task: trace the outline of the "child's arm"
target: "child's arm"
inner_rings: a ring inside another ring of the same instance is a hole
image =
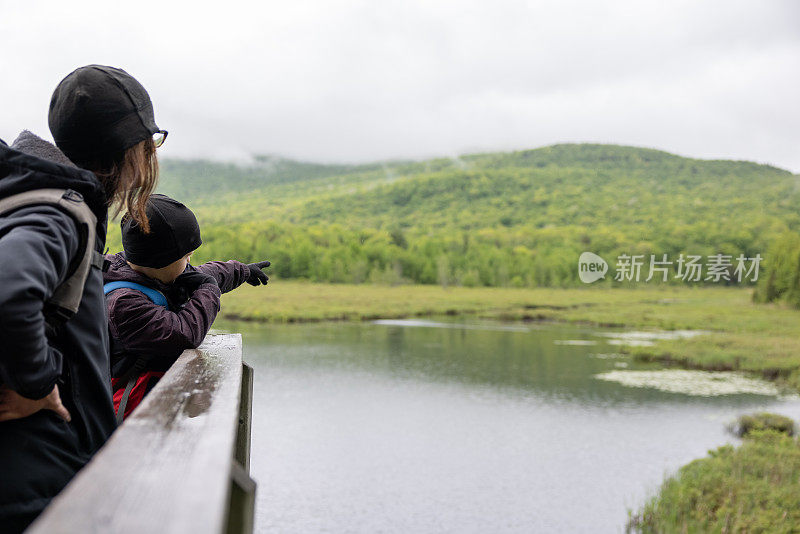
[[[220,261],[208,262],[195,267],[196,270],[214,277],[221,292],[226,293],[238,287],[246,281],[249,275],[249,270],[246,264],[233,260],[224,262]]]
[[[206,281],[194,288],[189,299],[179,311],[174,312],[155,304],[140,292],[132,289],[118,289],[108,297],[109,321],[111,334],[121,342],[126,352],[132,355],[152,356],[169,354],[178,355],[184,350],[198,347],[205,337],[220,309],[220,289],[209,276]]]
[[[216,279],[218,285],[222,293],[226,293],[238,287],[242,284],[246,282],[252,285],[266,284],[267,276],[261,269],[269,266],[270,262],[266,261],[249,264],[245,264],[238,261],[232,260],[227,262],[216,261],[208,262],[195,267],[196,270],[212,276]]]

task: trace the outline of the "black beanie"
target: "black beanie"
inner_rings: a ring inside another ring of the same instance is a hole
[[[124,217],[121,223],[122,242],[126,260],[133,264],[144,267],[161,268],[171,264],[199,247],[202,243],[199,226],[196,217],[185,205],[165,195],[155,194],[149,198],[146,210],[151,232],[145,235],[138,224],[129,216]]]
[[[153,107],[149,95],[142,85],[124,70],[100,65],[89,65],[73,71],[60,82],[52,95],[49,112],[49,127],[56,144],[71,160],[83,161],[120,152],[146,139],[159,131],[154,119]]]

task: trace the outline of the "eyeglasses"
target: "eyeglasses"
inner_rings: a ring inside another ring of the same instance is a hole
[[[163,145],[167,137],[168,133],[166,130],[159,130],[158,132],[154,133],[152,137],[154,144],[155,148],[159,148]]]

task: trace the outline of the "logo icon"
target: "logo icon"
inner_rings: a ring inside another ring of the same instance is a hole
[[[591,252],[583,252],[579,258],[579,278],[584,283],[592,283],[604,277],[608,270],[608,264],[603,258]]]

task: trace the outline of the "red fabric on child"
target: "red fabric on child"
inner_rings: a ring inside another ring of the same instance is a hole
[[[130,413],[140,404],[144,397],[155,385],[165,373],[154,371],[144,371],[138,378],[132,389],[125,408],[124,417],[127,418]],[[127,385],[127,380],[124,381],[120,378],[112,378],[112,385],[114,409],[115,413],[118,413],[121,400]]]

